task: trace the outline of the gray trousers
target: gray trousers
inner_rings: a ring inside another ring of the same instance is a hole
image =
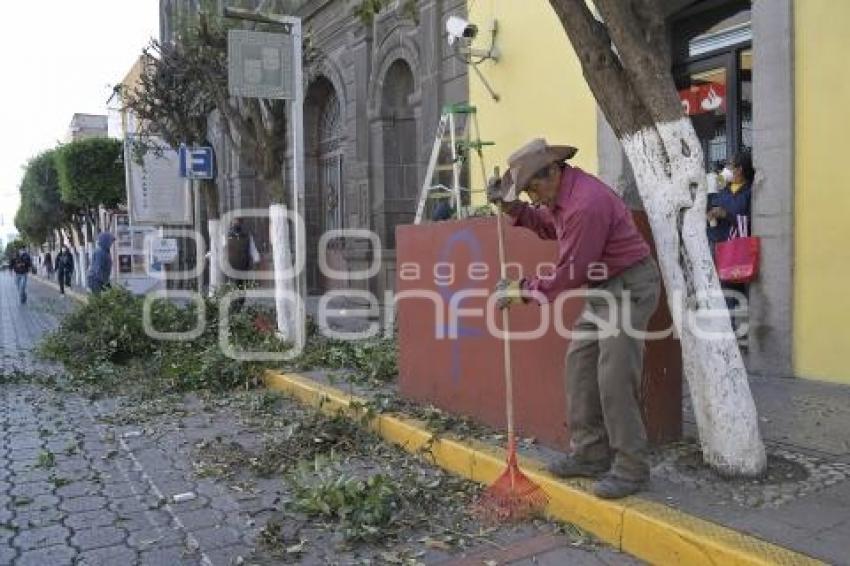
[[[643,365],[644,337],[633,335],[635,331],[645,331],[650,318],[657,308],[660,292],[660,273],[654,260],[648,257],[615,277],[593,288],[592,293],[604,293],[609,298],[591,295],[573,329],[574,334],[566,358],[566,382],[570,426],[574,457],[579,460],[593,462],[613,460],[612,473],[632,481],[648,479],[647,440],[639,403]],[[616,318],[611,308],[617,309]]]

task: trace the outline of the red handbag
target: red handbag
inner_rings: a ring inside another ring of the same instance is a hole
[[[717,243],[715,249],[715,260],[719,277],[721,282],[744,284],[752,282],[757,278],[760,260],[760,238],[749,236],[748,227],[748,220],[746,216],[737,216],[738,225],[737,230],[733,227],[730,233],[730,239],[724,242]]]

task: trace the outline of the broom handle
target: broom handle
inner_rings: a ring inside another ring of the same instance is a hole
[[[507,308],[502,309],[502,319],[504,331],[503,345],[504,351],[505,386],[506,386],[506,405],[507,427],[509,445],[513,444],[514,440],[513,388],[512,379],[511,351],[509,337],[509,313]],[[503,221],[503,213],[500,206],[497,218],[498,247],[501,279],[506,279],[506,266]]]

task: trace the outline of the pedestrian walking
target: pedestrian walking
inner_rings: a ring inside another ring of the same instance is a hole
[[[33,265],[31,257],[25,249],[21,248],[12,260],[12,269],[15,275],[15,280],[21,304],[27,303],[27,285],[28,277]]]
[[[65,287],[71,288],[72,277],[74,270],[74,259],[67,246],[63,244],[62,248],[56,257],[55,268],[60,289],[60,294],[65,295]]]
[[[52,255],[49,251],[44,254],[43,259],[43,263],[48,280],[52,280],[54,269],[54,265]]]
[[[552,276],[500,281],[497,287],[501,309],[529,301],[551,302],[562,292],[587,285],[596,291],[587,298],[584,310],[576,322],[566,358],[566,380],[572,452],[551,466],[549,471],[559,477],[585,476],[599,478],[592,488],[597,496],[614,500],[643,490],[649,479],[647,440],[639,403],[639,387],[642,376],[644,344],[642,333],[659,302],[661,276],[649,246],[634,224],[631,213],[619,196],[599,179],[567,163],[578,151],[572,146],[549,146],[543,138],[528,143],[509,157],[509,170],[501,179],[493,178],[488,184],[488,198],[499,205],[515,225],[530,229],[543,239],[559,242],[557,268]],[[518,196],[524,189],[534,205],[519,201]],[[600,321],[617,325],[616,333],[600,327]]]
[[[261,260],[255,244],[253,236],[244,226],[241,218],[233,218],[231,226],[227,234],[225,246],[230,267],[240,273],[229,278],[230,282],[238,289],[245,290],[252,278],[244,273],[251,270]],[[243,305],[245,301],[244,297],[239,297],[232,302],[234,310],[239,310]]]
[[[97,236],[96,247],[91,259],[91,265],[87,274],[87,285],[93,294],[98,294],[110,286],[110,279],[112,267],[112,262],[110,250],[115,238],[110,232],[102,232]]]

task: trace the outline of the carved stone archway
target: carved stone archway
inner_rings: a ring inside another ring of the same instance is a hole
[[[412,222],[414,217],[419,180],[418,145],[418,121],[413,99],[415,91],[414,73],[408,63],[403,59],[396,59],[388,68],[382,84],[381,99],[379,118],[381,138],[383,181],[382,224],[381,237],[386,249],[395,249],[395,226]]]
[[[344,121],[342,113],[343,106],[332,83],[326,77],[319,77],[308,87],[305,103],[304,123],[305,127],[305,191],[307,242],[307,283],[310,294],[320,294],[330,289],[347,286],[347,281],[333,280],[321,273],[319,266],[319,243],[321,236],[329,230],[345,229],[343,160],[344,150]],[[332,241],[328,250],[328,262],[336,269],[345,270],[342,252],[343,241]]]

